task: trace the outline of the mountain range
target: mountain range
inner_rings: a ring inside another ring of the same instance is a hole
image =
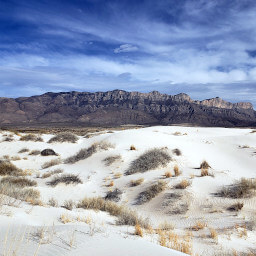
[[[10,98],[0,98],[0,123],[2,126],[7,125],[26,125],[30,124],[45,125],[58,124],[77,125],[100,126],[112,126],[128,124],[145,125],[153,125],[186,124],[206,126],[239,127],[256,126],[256,112],[253,108],[252,104],[247,102],[233,103],[228,102],[218,97],[201,101],[193,100],[186,94],[182,93],[175,95],[161,94],[157,90],[149,93],[129,92],[121,90],[114,90],[105,92],[63,92],[55,93],[49,92],[42,95],[28,97]]]

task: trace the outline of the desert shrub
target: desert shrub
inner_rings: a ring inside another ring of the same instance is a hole
[[[221,189],[215,194],[218,196],[230,198],[240,198],[249,197],[255,192],[256,188],[256,179],[250,179],[242,178],[242,179],[235,183],[228,186],[226,186]]]
[[[58,201],[56,199],[52,198],[50,198],[48,202],[49,205],[53,207],[58,207]]]
[[[180,175],[181,173],[177,164],[176,166],[175,164],[174,169],[174,174],[176,177]]]
[[[42,142],[43,140],[40,136],[33,134],[25,134],[27,135],[23,135],[20,139],[20,141],[31,141],[38,142]]]
[[[110,181],[110,184],[109,182],[108,187],[113,187],[114,185],[114,181]]]
[[[109,214],[117,217],[117,222],[115,222],[119,225],[128,225],[135,226],[138,222],[142,227],[147,228],[149,224],[149,221],[138,216],[138,215],[135,211],[131,210],[125,206],[119,205],[117,203],[98,197],[94,197],[96,198],[85,198],[79,202],[77,206],[78,208],[89,209],[104,211],[108,212]]]
[[[239,211],[243,208],[244,204],[239,202],[236,203],[228,207],[228,210],[231,211]]]
[[[13,136],[8,136],[4,138],[3,141],[4,142],[10,142],[14,141],[14,140]]]
[[[55,174],[58,174],[63,173],[63,169],[57,168],[59,169],[56,169],[52,171],[44,172],[46,173],[42,174],[41,178],[43,178],[44,179],[49,177]]]
[[[10,160],[15,161],[20,160],[22,159],[18,156],[14,156],[10,158],[12,159]]]
[[[116,156],[111,156],[107,157],[102,161],[104,161],[106,166],[110,166],[111,165],[115,162],[121,160],[121,156],[119,155],[114,155]]]
[[[17,153],[22,153],[29,152],[29,149],[27,148],[23,148]]]
[[[62,207],[68,210],[72,210],[74,206],[75,205],[73,200],[65,200],[63,206]]]
[[[42,150],[40,153],[42,156],[57,156],[58,154],[52,149],[47,148],[47,149]]]
[[[174,229],[174,225],[172,223],[165,221],[161,223],[160,223],[158,228],[161,230],[168,231],[169,230],[173,230]]]
[[[1,179],[0,183],[3,185],[12,185],[18,187],[22,187],[20,188],[26,187],[37,186],[37,182],[29,179],[25,177],[17,177],[7,176],[9,177],[5,177]]]
[[[1,161],[0,159],[0,176],[10,175],[11,176],[19,176],[23,174],[22,170],[16,167],[15,165],[8,161]]]
[[[130,186],[134,187],[135,186],[141,185],[143,183],[144,179],[145,178],[140,178],[136,180],[131,180],[130,185]]]
[[[144,191],[140,193],[137,199],[138,204],[142,204],[147,202],[154,198],[155,197],[165,189],[167,184],[165,183],[167,182],[159,181],[157,183],[150,186]]]
[[[122,195],[122,191],[117,188],[112,191],[108,191],[105,197],[105,200],[108,200],[116,202],[120,201]]]
[[[34,150],[30,151],[29,155],[38,155],[42,152],[39,150]]]
[[[172,151],[173,153],[174,154],[178,156],[181,156],[182,154],[181,150],[177,148]]]
[[[113,145],[109,143],[105,142],[100,142],[102,143],[95,143],[90,146],[90,147],[83,149],[82,148],[79,152],[72,156],[68,158],[64,161],[67,164],[72,164],[81,160],[87,159],[88,158],[98,151],[101,150],[107,150],[112,147],[113,147]]]
[[[135,226],[135,232],[134,233],[135,235],[143,237],[143,231],[140,225],[137,223]]]
[[[183,180],[174,187],[177,189],[183,189],[187,188],[190,184],[191,183],[187,180],[185,179]]]
[[[198,231],[205,228],[207,225],[206,223],[199,221],[198,221],[190,228],[194,231]]]
[[[204,160],[200,165],[200,169],[207,169],[211,168],[211,167],[208,162]]]
[[[49,140],[48,143],[61,142],[59,143],[67,142],[72,143],[76,143],[78,139],[78,138],[75,134],[68,132],[64,132],[66,133],[61,133],[56,135]]]
[[[156,148],[147,151],[132,162],[126,172],[126,175],[135,174],[133,173],[141,172],[145,172],[149,170],[155,169],[161,166],[161,167],[165,167],[171,159],[170,155],[167,153],[165,149],[160,149]]]
[[[59,159],[53,159],[53,160],[46,162],[42,165],[43,170],[44,169],[57,165],[61,163],[61,160]]]
[[[208,169],[201,169],[201,177],[208,176],[209,176],[209,172]]]
[[[136,150],[136,147],[133,145],[131,145],[130,148],[130,150]]]
[[[58,176],[52,177],[54,178],[50,181],[46,183],[47,185],[51,186],[55,186],[61,183],[62,183],[66,185],[73,184],[77,184],[82,183],[82,181],[79,177],[78,175],[70,174],[63,174]]]
[[[166,171],[164,175],[167,179],[168,178],[172,177],[172,173],[170,171]]]

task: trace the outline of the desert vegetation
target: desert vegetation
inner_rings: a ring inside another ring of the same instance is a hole
[[[58,165],[62,162],[61,161],[60,159],[53,159],[49,161],[44,163],[42,166],[42,169],[45,169],[53,166]]]
[[[106,166],[110,166],[111,165],[115,162],[120,161],[122,159],[121,155],[115,155],[107,157],[103,160]]]
[[[130,186],[132,187],[140,185],[144,182],[144,178],[138,178],[140,179],[132,180],[131,179]]]
[[[108,191],[105,197],[105,200],[108,200],[116,202],[120,201],[122,195],[122,191],[119,189],[117,188],[112,191]]]
[[[25,177],[20,177],[6,176],[8,177],[3,177],[0,181],[1,185],[5,186],[9,186],[22,187],[20,188],[26,187],[37,186],[37,182],[29,179]]]
[[[57,142],[62,143],[66,142],[71,143],[76,143],[78,140],[78,136],[75,135],[75,134],[68,132],[64,132],[66,133],[61,133],[54,136],[47,142],[50,143],[55,143]]]
[[[18,153],[24,153],[29,152],[29,149],[27,148],[22,148],[21,151],[20,149]]]
[[[40,136],[33,134],[27,134],[25,135],[24,135],[20,137],[20,141],[28,141],[39,142],[43,142],[42,136],[41,138]]]
[[[13,176],[18,176],[23,175],[23,174],[22,170],[16,167],[15,165],[8,161],[1,161],[0,159],[0,176],[4,176],[8,175]]]
[[[39,150],[34,150],[30,151],[29,155],[31,155],[35,156],[40,154],[42,152]]]
[[[82,184],[82,180],[80,179],[78,175],[70,174],[61,174],[63,175],[58,175],[53,177],[52,180],[48,181],[46,184],[53,187],[58,185],[59,184],[63,184],[67,185],[72,184]]]

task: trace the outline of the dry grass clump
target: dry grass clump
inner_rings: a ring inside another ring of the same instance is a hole
[[[49,140],[48,143],[53,143],[57,142],[64,143],[62,142],[76,143],[78,141],[78,137],[74,134],[69,132],[64,132],[66,133],[61,133],[56,135]]]
[[[107,157],[102,161],[104,161],[106,166],[109,166],[113,164],[114,162],[119,161],[122,159],[121,155],[114,155],[116,156],[111,156]]]
[[[171,157],[165,149],[161,149],[155,148],[147,151],[132,162],[126,172],[126,175],[130,175],[139,172],[146,172],[146,171],[155,169],[159,167],[165,167],[171,159]]]
[[[174,229],[174,225],[172,223],[165,221],[161,223],[160,222],[158,229],[161,230],[168,231],[169,230],[173,230]]]
[[[130,186],[134,187],[135,186],[141,185],[144,181],[144,178],[140,178],[136,180],[131,180],[130,185]]]
[[[180,175],[181,173],[179,168],[178,165],[175,165],[174,168],[174,174],[176,177]]]
[[[73,200],[65,200],[63,206],[62,207],[68,210],[72,210],[75,204]]]
[[[108,187],[113,187],[114,185],[114,181],[110,181],[110,184],[109,182]]]
[[[136,147],[133,145],[131,145],[130,148],[131,151],[136,150]]]
[[[140,225],[137,223],[135,226],[135,230],[134,234],[138,236],[143,237],[143,231]]]
[[[208,162],[204,160],[204,162],[203,160],[201,164],[200,165],[200,169],[207,169],[211,168],[211,167]]]
[[[170,171],[166,171],[164,175],[166,179],[167,178],[171,178],[172,177],[172,173]]]
[[[227,208],[229,211],[239,211],[243,208],[244,204],[239,202],[236,203],[232,205]]]
[[[10,158],[12,159],[10,160],[15,161],[20,160],[22,159],[18,156],[14,156]]]
[[[122,173],[121,172],[117,172],[114,174],[114,178],[117,179],[121,177],[122,175]]]
[[[82,181],[79,177],[78,175],[70,174],[61,174],[63,175],[52,177],[54,178],[50,181],[46,183],[47,185],[52,186],[57,186],[57,185],[62,183],[63,184],[67,185],[72,184],[77,184],[82,183]]]
[[[0,176],[10,175],[11,176],[19,176],[23,175],[23,174],[22,170],[16,167],[15,165],[8,161],[1,161],[0,159]]]
[[[22,153],[29,152],[29,149],[27,148],[23,148],[17,153]]]
[[[14,141],[14,140],[13,136],[10,135],[6,137],[3,139],[3,142],[10,142]]]
[[[180,149],[176,148],[177,149],[172,150],[173,154],[178,155],[176,156],[181,156],[182,154],[182,153]]]
[[[29,179],[25,177],[16,177],[9,176],[2,178],[0,182],[2,185],[6,185],[10,186],[12,185],[16,187],[22,187],[20,188],[26,187],[37,186],[37,182]]]
[[[104,211],[108,212],[109,214],[117,217],[117,222],[115,222],[119,225],[129,225],[134,226],[138,223],[141,227],[146,228],[149,226],[149,221],[138,216],[138,215],[135,211],[131,210],[125,206],[119,205],[116,203],[99,197],[95,197],[93,198],[85,198],[78,203],[77,206],[78,208],[89,209]]]
[[[49,205],[53,207],[58,207],[58,201],[56,199],[52,198],[50,198],[48,202]]]
[[[190,228],[194,231],[198,231],[205,228],[206,226],[207,228],[207,224],[203,222],[199,221],[198,221],[194,224],[196,225],[194,225]]]
[[[42,152],[39,150],[33,150],[31,151],[30,151],[29,155],[35,155],[33,156],[38,155]]]
[[[82,148],[79,152],[72,156],[66,159],[65,159],[64,163],[67,164],[72,164],[81,160],[87,159],[88,158],[98,151],[101,150],[107,150],[114,147],[112,144],[105,142],[101,142],[99,143],[95,143],[90,146],[90,147],[83,149]]]
[[[42,174],[41,178],[44,179],[49,177],[55,174],[59,174],[63,173],[63,169],[59,169],[61,168],[54,170],[53,171],[49,171],[43,174]]]
[[[209,229],[210,233],[210,237],[216,241],[217,243],[218,239],[218,235],[217,231],[213,228],[211,228]]]
[[[59,159],[53,159],[53,160],[46,162],[42,165],[42,169],[44,169],[57,165],[61,163],[61,160]]]
[[[138,204],[142,204],[147,202],[154,198],[155,197],[165,189],[167,185],[166,182],[162,181],[158,181],[157,183],[150,186],[144,191],[140,193],[137,199]]]
[[[208,176],[210,175],[208,169],[201,169],[201,177]]]
[[[20,139],[20,141],[30,141],[39,142],[43,142],[43,140],[40,136],[33,134],[25,134],[27,135],[23,135]]]
[[[180,183],[175,186],[176,189],[183,189],[187,188],[190,184],[190,182],[188,180],[184,179],[180,182]]]
[[[112,191],[108,191],[105,197],[105,200],[108,200],[116,202],[120,201],[122,195],[122,191],[117,188]]]
[[[253,196],[251,195],[255,194],[256,186],[256,179],[242,178],[242,179],[238,181],[238,182],[222,188],[219,192],[216,193],[217,197],[218,196],[230,198],[243,198]]]

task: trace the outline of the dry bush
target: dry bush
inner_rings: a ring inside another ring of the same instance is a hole
[[[8,136],[4,138],[3,141],[4,142],[10,142],[14,141],[14,140],[13,136]]]
[[[130,186],[134,187],[135,186],[141,185],[144,181],[144,178],[140,178],[136,180],[131,180],[130,185]]]
[[[121,177],[122,175],[122,173],[120,172],[118,172],[114,174],[114,178],[117,179]]]
[[[10,156],[8,155],[4,155],[3,158],[4,160],[8,160],[9,161],[10,160]]]
[[[44,179],[56,174],[60,174],[63,173],[63,169],[59,169],[61,168],[57,169],[54,169],[56,170],[45,172],[47,173],[42,174],[41,178],[43,178]]]
[[[167,178],[171,178],[172,177],[172,173],[170,171],[166,171],[164,175],[166,179]]]
[[[192,230],[194,231],[198,231],[205,228],[206,226],[207,228],[207,224],[203,222],[199,221],[197,221],[196,224],[191,227]]]
[[[112,191],[108,191],[105,197],[105,200],[115,201],[116,202],[120,201],[122,195],[122,191],[117,188]]]
[[[77,184],[82,183],[82,181],[79,177],[78,175],[70,174],[63,174],[58,176],[52,177],[54,178],[50,181],[46,183],[47,185],[51,186],[55,186],[61,183],[66,185],[73,184]]]
[[[34,150],[30,151],[29,155],[38,155],[42,152],[39,150]]]
[[[100,143],[95,143],[93,144],[89,147],[88,148],[82,149],[77,153],[74,155],[66,159],[65,159],[64,163],[67,164],[72,164],[78,162],[78,161],[83,160],[88,158],[100,150],[107,150],[110,148],[115,147],[111,144],[106,142],[102,142]]]
[[[17,153],[22,153],[29,152],[29,149],[27,148],[23,148]]]
[[[187,188],[190,184],[190,182],[188,180],[184,179],[180,182],[180,183],[175,186],[176,189],[183,189]]]
[[[232,205],[227,208],[229,211],[239,211],[243,208],[244,204],[239,202],[236,203]]]
[[[176,156],[181,156],[182,154],[182,153],[180,149],[176,148],[177,149],[172,150],[173,154],[178,155]]]
[[[176,136],[181,136],[182,134],[183,133],[177,131],[172,134]]]
[[[158,181],[157,183],[150,186],[144,191],[140,193],[137,199],[138,204],[142,204],[147,202],[154,198],[155,197],[165,189],[167,184],[163,181]]]
[[[44,169],[57,165],[61,163],[61,160],[59,159],[53,159],[53,160],[46,162],[42,165],[42,169]]]
[[[27,135],[23,135],[20,139],[20,141],[30,141],[39,142],[43,142],[43,140],[40,136],[33,134],[25,134]]]
[[[9,176],[1,179],[0,183],[4,186],[10,186],[12,185],[16,187],[22,187],[20,188],[26,187],[37,186],[37,182],[29,179],[25,177],[13,177]]]
[[[8,161],[1,161],[0,159],[0,176],[10,175],[13,176],[19,176],[23,175],[23,174],[22,170],[16,167],[15,165]]]
[[[143,237],[143,231],[140,225],[138,224],[135,225],[135,230],[134,234],[138,236]]]
[[[208,169],[201,169],[201,177],[208,176],[210,175]]]
[[[56,199],[52,198],[50,198],[48,202],[49,205],[53,207],[58,207],[58,201]]]
[[[109,182],[108,187],[113,187],[114,185],[114,181],[110,181],[110,184]]]
[[[224,187],[219,191],[216,194],[217,196],[231,198],[243,198],[253,196],[251,195],[255,194],[256,186],[256,179],[252,179],[242,178],[242,179],[235,183],[228,186]]]
[[[131,145],[130,148],[131,152],[133,150],[136,150],[136,147],[133,145]]]
[[[53,143],[57,142],[64,143],[62,142],[76,143],[78,141],[78,137],[74,134],[69,132],[64,132],[66,133],[61,133],[56,135],[49,140],[48,143]]]
[[[135,226],[138,222],[142,227],[147,228],[149,224],[149,221],[138,216],[136,212],[124,206],[118,204],[114,202],[105,200],[104,199],[99,197],[94,197],[96,198],[85,198],[79,202],[77,206],[78,208],[89,209],[104,211],[108,212],[109,214],[117,217],[117,222],[115,222],[119,225],[128,225]]]
[[[174,169],[174,174],[176,177],[180,175],[181,173],[177,164],[176,166],[175,164]]]
[[[168,231],[169,230],[173,230],[174,229],[174,225],[172,223],[165,221],[161,223],[160,222],[158,229],[161,230]]]
[[[210,237],[216,241],[218,241],[218,235],[217,231],[213,228],[211,228],[209,229],[210,233]]]
[[[211,168],[211,167],[208,162],[204,160],[200,165],[200,169],[207,169]]]
[[[66,214],[61,214],[60,219],[60,221],[64,224],[69,223],[74,221],[72,217]]]
[[[114,162],[119,161],[122,159],[121,155],[114,155],[116,156],[111,156],[107,157],[102,161],[104,161],[106,166],[109,166],[113,164]]]
[[[146,172],[146,171],[155,169],[159,167],[165,167],[171,159],[171,157],[165,149],[161,149],[155,148],[147,151],[132,162],[126,172],[126,175],[130,175],[139,172]]]
[[[73,200],[65,200],[63,206],[62,207],[68,210],[72,210],[75,204]]]
[[[43,156],[58,156],[58,154],[52,149],[48,148],[43,150],[39,153]]]
[[[15,161],[20,160],[22,159],[18,156],[14,156],[10,158],[12,159],[10,160]]]

